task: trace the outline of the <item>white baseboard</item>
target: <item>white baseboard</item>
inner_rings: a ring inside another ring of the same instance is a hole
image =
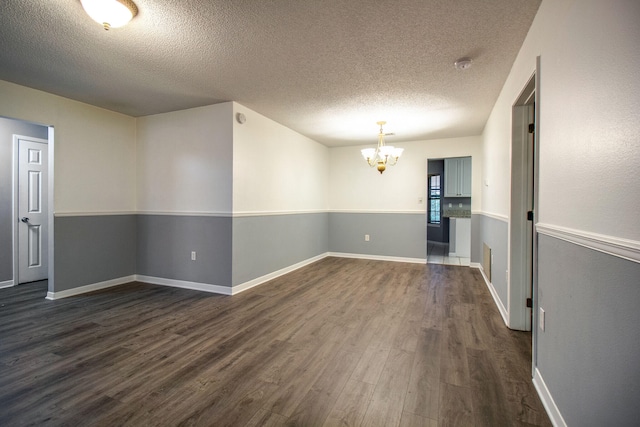
[[[14,286],[14,282],[13,280],[10,280],[6,281],[0,282],[0,289],[2,288],[6,288]]]
[[[369,255],[365,254],[343,253],[333,252],[329,252],[328,256],[344,258],[349,258],[362,259],[384,261],[411,263],[426,264],[427,260],[422,258],[392,257],[394,256]]]
[[[320,260],[328,256],[328,253],[324,253],[279,270],[268,274],[233,287],[203,283],[156,277],[141,275],[134,275],[79,287],[67,290],[56,292],[48,292],[45,299],[54,300],[64,298],[114,286],[136,281],[157,285],[188,289],[213,293],[227,295],[234,295],[251,288]]]
[[[426,264],[426,259],[383,256],[376,256],[360,254],[342,253],[327,252],[273,272],[232,287],[196,282],[141,275],[134,275],[57,292],[48,292],[46,299],[53,300],[90,292],[135,281],[157,285],[174,287],[194,290],[227,295],[234,295],[264,283],[315,262],[330,256],[336,257],[364,259],[386,261]]]
[[[134,280],[141,282],[157,285],[174,287],[179,288],[195,290],[226,295],[232,295],[232,287],[195,282],[155,277],[142,275],[136,275]]]
[[[535,368],[533,380],[534,385],[549,417],[552,424],[556,427],[566,427],[567,425],[553,399],[538,369]]]
[[[120,285],[131,282],[136,281],[136,276],[132,275],[101,282],[61,291],[55,292],[47,292],[46,300],[54,300],[69,297],[94,291],[102,289]]]
[[[238,285],[233,286],[231,295],[235,295],[241,292],[259,285],[293,271],[325,258],[330,255],[328,253],[324,253],[284,268],[251,280]]]
[[[474,268],[478,268],[479,269],[488,288],[501,315],[506,326],[509,327],[508,312],[501,301],[493,285],[487,278],[482,267],[480,263],[471,263],[470,266]]]
[[[141,282],[159,285],[175,287],[227,295],[235,295],[273,279],[325,258],[327,255],[326,253],[308,259],[276,271],[232,287],[224,286],[195,282],[184,281],[139,275],[136,276],[136,280]]]

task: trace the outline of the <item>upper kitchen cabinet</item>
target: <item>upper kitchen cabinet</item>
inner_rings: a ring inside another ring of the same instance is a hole
[[[446,158],[444,165],[445,178],[444,183],[444,197],[471,197],[472,188],[471,183],[471,157],[463,157],[459,158]]]

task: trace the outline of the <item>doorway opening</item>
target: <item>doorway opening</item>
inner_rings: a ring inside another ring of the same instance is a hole
[[[2,177],[0,188],[0,250],[0,287],[5,287],[45,280],[50,291],[53,285],[53,127],[46,126],[15,119],[0,117],[0,173]]]
[[[459,265],[470,266],[470,245],[471,233],[470,228],[471,206],[471,157],[428,159],[427,174],[427,263],[434,264]]]

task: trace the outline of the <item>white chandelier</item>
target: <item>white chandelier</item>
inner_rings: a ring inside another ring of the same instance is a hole
[[[369,148],[361,150],[362,155],[367,162],[372,167],[377,165],[377,169],[381,174],[385,171],[387,163],[393,166],[396,164],[404,149],[385,145],[384,139],[385,135],[382,126],[386,124],[386,121],[380,121],[376,123],[380,126],[380,131],[378,137],[378,143],[377,148]]]

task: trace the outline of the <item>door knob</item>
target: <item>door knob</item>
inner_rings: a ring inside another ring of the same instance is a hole
[[[22,217],[21,220],[23,223],[27,223],[29,222],[29,218],[27,217]]]

